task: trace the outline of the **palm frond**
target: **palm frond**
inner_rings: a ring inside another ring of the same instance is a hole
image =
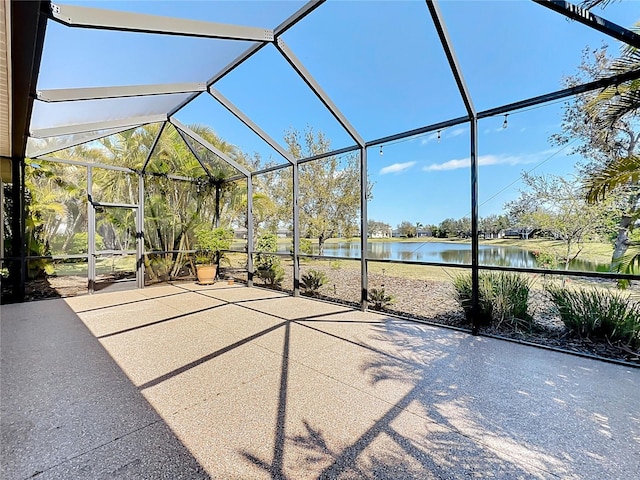
[[[599,6],[599,7],[604,8],[608,5],[614,1],[618,1],[616,0],[585,0],[579,4],[582,8],[589,9]]]
[[[605,198],[610,191],[619,186],[629,183],[637,183],[640,179],[640,157],[633,155],[628,157],[620,157],[610,162],[598,171],[591,175],[585,183],[587,191],[587,199],[591,204]]]

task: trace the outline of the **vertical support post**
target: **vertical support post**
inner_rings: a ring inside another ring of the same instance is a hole
[[[299,221],[299,166],[297,162],[292,165],[292,178],[293,220],[293,296],[298,297],[300,293],[300,280],[299,257],[300,234]]]
[[[220,226],[220,205],[221,191],[221,187],[220,183],[216,183],[215,188],[215,213],[214,224],[215,228],[219,228]]]
[[[360,184],[361,196],[360,200],[361,204],[361,224],[360,228],[361,234],[360,236],[361,240],[361,307],[362,311],[366,311],[368,307],[368,264],[367,260],[368,254],[368,228],[367,224],[368,220],[367,205],[368,181],[367,168],[367,152],[366,147],[361,147],[360,152]]]
[[[94,293],[95,288],[96,270],[95,241],[95,210],[92,197],[93,173],[93,168],[89,165],[87,168],[87,197],[88,239],[88,289],[90,294]]]
[[[4,260],[5,255],[4,246],[4,235],[5,237],[4,228],[4,183],[0,177],[0,268],[4,267]]]
[[[477,160],[478,144],[478,120],[476,115],[473,115],[470,124],[470,136],[471,142],[470,149],[471,181],[471,229],[472,239],[471,243],[472,249],[472,317],[472,331],[475,336],[478,332],[479,326],[478,320],[479,304],[479,246],[478,223],[479,212],[478,203],[478,164]]]
[[[253,195],[252,174],[247,176],[247,286],[252,287],[253,285],[253,276],[254,272],[253,261],[253,249],[254,251],[253,235],[254,228],[253,221]]]
[[[12,244],[12,250],[11,255],[13,258],[9,266],[10,275],[12,286],[12,300],[19,302],[23,302],[25,297],[26,277],[26,235],[25,220],[26,216],[25,207],[25,170],[24,159],[15,157],[11,159],[12,177],[12,191],[13,215],[11,220]]]
[[[137,229],[136,240],[137,262],[137,269],[136,276],[138,288],[145,288],[145,269],[144,258],[145,252],[144,217],[144,194],[145,190],[144,175],[141,171],[138,176],[138,206],[136,214]]]

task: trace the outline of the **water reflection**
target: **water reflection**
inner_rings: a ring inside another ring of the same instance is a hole
[[[471,243],[432,242],[368,242],[368,255],[370,259],[411,261],[422,262],[437,262],[457,264],[471,264]],[[536,258],[526,249],[511,246],[479,245],[479,261],[481,265],[526,268],[537,268]],[[324,255],[356,258],[360,258],[360,241],[325,244]],[[608,271],[608,265],[595,263],[579,259],[571,262],[570,269],[584,271]],[[314,246],[314,254],[318,254],[317,246]]]

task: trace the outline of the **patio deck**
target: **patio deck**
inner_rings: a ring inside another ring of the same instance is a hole
[[[429,326],[256,288],[218,284],[206,287],[189,284],[3,306],[1,324],[1,426],[3,479],[170,478],[289,478],[417,478],[521,478],[636,479],[640,468],[640,370]]]

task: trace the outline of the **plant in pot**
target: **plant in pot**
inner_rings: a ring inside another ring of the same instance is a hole
[[[218,228],[208,229],[205,228],[197,230],[195,234],[196,244],[196,267],[198,283],[203,284],[214,284],[220,262],[223,257],[223,251],[230,248],[233,238],[233,231],[219,227]]]

